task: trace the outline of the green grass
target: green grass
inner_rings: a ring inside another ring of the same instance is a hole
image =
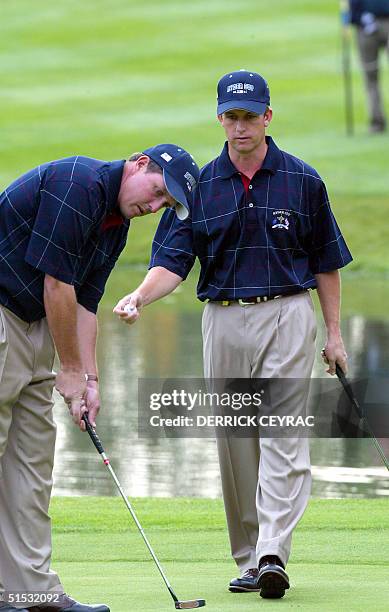
[[[270,4],[256,0],[198,0],[194,3],[187,0],[152,0],[142,3],[131,0],[69,0],[53,3],[48,0],[20,0],[3,4],[0,25],[3,59],[0,65],[1,93],[0,185],[4,186],[19,174],[41,162],[77,153],[108,159],[121,158],[157,142],[175,141],[187,147],[202,164],[218,154],[223,141],[223,134],[215,119],[215,92],[217,79],[230,69],[248,67],[262,72],[269,79],[275,116],[270,131],[280,146],[305,159],[317,168],[327,182],[335,212],[355,258],[354,269],[381,272],[389,270],[389,258],[387,254],[389,201],[388,136],[367,137],[365,98],[356,53],[353,47],[353,64],[356,134],[353,138],[346,138],[344,128],[340,33],[337,0],[279,0]],[[147,261],[150,241],[158,218],[148,218],[134,221],[123,261],[142,264]],[[388,71],[383,70],[383,90],[387,95],[389,82]]]
[[[230,556],[223,508],[220,500],[196,499],[153,499],[141,498],[132,500],[138,516],[179,598],[186,599],[205,597],[209,611],[221,612],[246,611],[260,607],[267,610],[292,609],[326,611],[345,610],[349,611],[386,610],[389,596],[389,517],[386,500],[312,500],[294,535],[293,549],[288,569],[292,586],[283,601],[274,602],[261,600],[256,594],[232,595],[225,589],[228,582],[237,572]],[[59,573],[66,589],[81,600],[108,601],[112,612],[171,610],[173,605],[121,498],[53,498],[51,508],[53,523],[53,566]]]

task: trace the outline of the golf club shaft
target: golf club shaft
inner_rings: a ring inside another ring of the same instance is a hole
[[[366,429],[374,444],[385,466],[389,471],[389,462],[381,446],[375,436],[366,417],[365,418],[364,412],[359,403],[353,391],[351,386],[344,373],[340,366],[336,363],[336,373],[344,389],[356,411],[358,415]]]
[[[352,84],[351,61],[351,32],[348,17],[348,5],[346,0],[340,0],[340,10],[342,34],[342,64],[344,85],[345,97],[345,107],[346,129],[347,134],[351,136],[354,132],[354,118],[353,107]]]
[[[125,494],[115,473],[105,452],[101,442],[96,432],[90,424],[87,414],[82,417],[85,423],[87,431],[95,447],[101,456],[104,464],[108,469],[125,503],[147,547],[174,601],[178,603],[178,599],[173,590],[156,556],[135,513]]]

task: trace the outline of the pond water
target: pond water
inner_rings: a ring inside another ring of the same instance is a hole
[[[137,433],[138,419],[137,404],[138,378],[181,378],[202,376],[201,304],[195,299],[195,274],[173,295],[145,309],[139,321],[131,327],[119,322],[111,311],[118,298],[136,286],[142,277],[141,271],[120,267],[114,274],[99,312],[100,328],[98,350],[102,400],[102,407],[98,422],[98,430],[106,450],[127,494],[133,496],[185,496],[220,497],[221,490],[215,440],[208,438],[199,439],[139,438]],[[342,332],[350,359],[350,376],[364,377],[389,374],[389,312],[386,306],[389,302],[389,282],[345,275],[343,282]],[[311,457],[313,468],[313,495],[323,497],[372,497],[389,495],[389,477],[370,439],[313,439],[311,443]],[[87,435],[75,428],[61,399],[56,397],[55,416],[58,427],[54,476],[54,495],[115,495],[116,490]],[[314,376],[323,376],[323,370],[319,353],[323,344],[324,332],[320,314],[317,307],[319,326]],[[389,456],[389,439],[382,439],[382,445]]]

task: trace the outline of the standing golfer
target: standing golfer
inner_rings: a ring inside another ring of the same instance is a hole
[[[96,362],[97,310],[108,277],[125,245],[131,218],[157,212],[162,207],[174,209],[181,219],[187,215],[199,171],[191,155],[175,145],[163,143],[134,155],[127,161],[106,162],[78,156],[43,164],[20,177],[0,194],[0,555],[0,612],[31,609],[35,612],[51,609],[66,612],[110,612],[106,605],[88,605],[79,603],[65,594],[57,574],[50,569],[51,547],[51,531],[48,511],[52,482],[52,473],[56,430],[52,415],[52,395],[54,383],[68,405],[73,420],[82,429],[86,429],[81,417],[86,410],[93,425],[99,409],[98,371]],[[56,377],[52,370],[56,347],[61,369]]]
[[[327,330],[325,349],[330,374],[334,374],[336,362],[346,370],[346,356],[340,332],[340,279],[338,270],[352,259],[331,211],[324,183],[315,170],[299,159],[279,149],[273,140],[264,134],[272,119],[269,89],[264,78],[255,72],[239,71],[226,74],[219,82],[217,115],[228,139],[221,154],[202,169],[190,216],[184,221],[178,221],[170,211],[164,212],[154,240],[150,271],[140,286],[118,303],[114,311],[129,324],[136,320],[142,307],[175,289],[188,274],[197,256],[201,266],[198,288],[199,300],[208,300],[203,316],[204,368],[206,378],[309,378],[314,361],[316,326],[313,304],[308,289],[317,288]],[[310,495],[311,481],[308,439],[298,438],[255,438],[217,437],[224,500],[232,552],[242,576],[230,582],[230,591],[259,591],[262,597],[281,598],[290,584],[285,569],[290,553],[292,533],[306,507]],[[129,314],[122,311],[127,302],[134,310]]]
[[[359,53],[364,76],[368,100],[369,120],[369,128],[371,133],[384,132],[387,124],[379,83],[379,55],[381,50],[385,50],[389,58],[389,0],[349,0],[350,10],[350,19],[356,28],[356,36]]]

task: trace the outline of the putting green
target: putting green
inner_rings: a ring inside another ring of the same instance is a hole
[[[278,144],[316,167],[327,183],[335,212],[355,259],[350,269],[388,271],[388,134],[368,137],[366,123],[366,102],[356,52],[352,44],[355,117],[355,137],[345,136],[339,9],[339,0],[283,0],[270,4],[253,0],[198,0],[194,2],[149,0],[143,3],[135,0],[70,0],[54,3],[50,0],[19,0],[15,2],[2,2],[0,26],[1,42],[7,54],[2,63],[0,166],[0,185],[4,186],[22,172],[44,161],[75,154],[82,154],[105,159],[117,159],[158,142],[178,142],[189,149],[202,165],[219,153],[225,136],[215,117],[216,82],[228,70],[244,67],[262,72],[269,80],[275,117],[269,129]],[[122,261],[143,264],[148,261],[150,241],[159,216],[151,216],[134,222]],[[387,109],[389,74],[383,61],[382,83]]]
[[[264,601],[256,594],[230,594],[226,588],[230,578],[236,575],[235,565],[230,558],[222,502],[218,500],[181,499],[137,499],[132,502],[139,518],[178,596],[183,599],[205,598],[209,610],[220,612],[250,611],[259,606],[267,610],[284,609],[345,611],[387,610],[389,598],[389,522],[388,503],[386,499],[312,500],[294,536],[293,551],[288,567],[292,588],[281,601]],[[59,573],[67,591],[80,600],[106,601],[111,607],[111,612],[150,611],[167,611],[173,609],[172,602],[121,498],[80,498],[54,498],[51,507],[53,523],[53,566]]]

